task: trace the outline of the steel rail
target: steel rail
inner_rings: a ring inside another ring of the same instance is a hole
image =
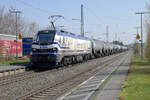
[[[10,76],[8,77],[1,77],[0,82],[0,86],[3,86],[11,84],[15,82],[17,82],[27,80],[33,78],[39,77],[39,75],[45,75],[49,73],[56,72],[60,70],[64,70],[68,68],[69,67],[63,66],[65,67],[59,67],[59,68],[46,71],[40,73],[32,72],[28,73],[26,72],[22,74],[16,74],[11,77]],[[71,67],[82,64],[83,63],[79,63],[75,64],[71,64],[73,65]],[[106,57],[103,58],[105,59],[110,58],[108,57],[110,56],[106,56]],[[118,56],[121,54],[117,54],[114,56]],[[112,59],[113,59],[113,58],[111,55]],[[93,60],[88,60],[91,61]],[[85,63],[87,62],[82,62]]]
[[[49,85],[48,87],[41,88],[34,91],[29,92],[31,93],[26,94],[23,96],[18,97],[16,100],[25,100],[29,99],[27,100],[33,99],[31,100],[35,99],[33,100],[39,99],[41,100],[44,96],[45,98],[48,94],[52,95],[51,92],[53,90],[55,90],[55,88],[66,84],[68,82],[72,82],[73,79],[80,77],[84,75],[86,75],[86,73],[90,73],[93,74],[97,72],[97,70],[98,72],[97,67],[94,68],[96,69],[91,68],[93,69],[88,69],[88,70],[84,72],[74,76],[75,77],[72,77],[69,79],[64,80],[63,82],[59,82],[53,85]],[[122,53],[118,55],[117,55],[114,57],[110,59],[106,59],[106,60],[102,62],[104,63],[100,65],[96,65],[99,66],[101,66],[99,70],[101,70],[106,66],[112,63],[114,63],[114,61],[118,58],[119,60],[118,56],[119,57],[123,55]],[[72,86],[80,81],[78,79],[77,81],[72,83],[73,84],[69,84]],[[52,94],[54,95],[58,95],[56,97],[60,96],[62,93],[58,94],[60,93],[56,94]],[[68,87],[68,89],[66,87],[66,91],[67,90],[72,89]],[[40,98],[41,96],[42,98]]]

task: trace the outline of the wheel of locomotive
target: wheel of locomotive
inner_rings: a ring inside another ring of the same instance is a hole
[[[88,60],[93,59],[93,54],[88,54]]]
[[[63,66],[67,66],[67,63],[66,58],[63,58],[62,60],[62,64]]]
[[[75,64],[76,62],[75,56],[73,56],[72,59],[72,64]]]
[[[81,56],[77,56],[77,60],[76,58],[78,64],[79,63],[81,62]]]
[[[31,69],[33,69],[37,67],[35,63],[31,62],[30,63],[28,67],[29,71]]]
[[[83,55],[81,55],[80,63],[81,62],[85,61],[84,60]]]
[[[68,63],[69,65],[72,64],[72,57],[69,57],[69,62]]]
[[[102,51],[101,56],[104,57],[105,56],[104,53],[104,49],[102,49]]]
[[[60,63],[59,61],[58,64],[57,63],[56,67],[63,67],[62,59]]]
[[[31,62],[31,66],[34,70],[34,68],[38,68],[39,64],[36,62]]]
[[[88,55],[87,54],[83,56],[85,57],[83,58],[86,62],[88,59]]]

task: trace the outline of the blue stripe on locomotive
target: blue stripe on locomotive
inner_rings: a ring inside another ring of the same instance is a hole
[[[56,44],[62,49],[69,49],[69,47],[64,47],[60,45],[61,44],[57,42],[53,42],[52,44]]]

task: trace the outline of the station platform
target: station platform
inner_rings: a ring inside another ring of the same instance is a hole
[[[7,66],[0,66],[0,72],[6,71],[9,70],[7,71],[12,70],[22,68],[26,68],[26,66],[24,65],[9,65]]]
[[[97,92],[94,100],[119,100],[118,96],[119,96],[122,91],[121,87],[124,81],[125,81],[128,74],[130,65],[131,63],[131,55],[119,68],[111,77],[109,81],[107,82],[106,83],[103,89],[102,89],[98,92]]]
[[[111,66],[106,67],[95,75],[93,76],[89,79],[78,86],[68,93],[63,96],[64,97],[59,98],[59,100],[119,100],[118,97],[121,91],[121,88],[122,84],[125,80],[127,76],[132,57],[132,53],[130,52],[126,57],[125,55],[124,59],[120,59],[117,64],[116,62],[115,62],[110,65]]]

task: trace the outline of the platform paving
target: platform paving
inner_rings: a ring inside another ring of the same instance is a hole
[[[9,65],[7,66],[0,66],[0,72],[8,70],[10,70],[18,68],[25,68],[27,66],[23,65]]]
[[[121,88],[120,88],[123,81],[124,81],[128,71],[130,62],[131,60],[131,55],[130,53],[126,56],[124,56],[124,58],[117,61],[113,63],[107,67],[106,67],[95,75],[93,76],[89,79],[81,84],[76,88],[71,91],[59,99],[60,100],[95,100],[118,100],[113,98],[116,98],[118,96],[121,91]],[[111,76],[112,78],[108,82],[102,90],[103,83]],[[115,74],[112,72],[116,71],[116,73]],[[120,65],[121,63],[121,67]]]
[[[112,74],[111,78],[105,85],[103,89],[98,92],[97,93],[97,97],[96,95],[95,99],[92,98],[92,100],[115,100],[119,100],[118,96],[119,96],[122,90],[121,88],[122,84],[125,80],[127,76],[129,69],[129,68],[131,61],[131,54],[128,58],[119,68],[114,74]]]

